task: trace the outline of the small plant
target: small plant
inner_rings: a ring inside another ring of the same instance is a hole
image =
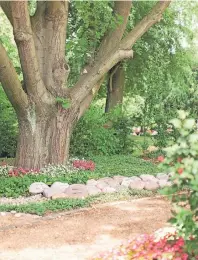
[[[166,189],[165,193],[170,195],[173,205],[173,216],[171,222],[176,226],[178,230],[178,234],[184,238],[185,242],[185,248],[191,257],[190,259],[195,259],[195,255],[198,255],[198,184],[198,133],[195,129],[195,120],[187,118],[188,114],[183,111],[179,111],[179,118],[172,120],[171,122],[178,131],[180,135],[176,143],[170,147],[166,149],[167,155],[163,162],[163,168],[171,170],[172,174],[172,180],[174,184],[173,186]]]
[[[95,169],[95,163],[92,161],[79,160],[75,160],[74,162],[73,160],[73,166],[76,168],[83,170],[87,170],[94,171]]]

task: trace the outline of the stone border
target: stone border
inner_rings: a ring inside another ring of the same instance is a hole
[[[46,198],[50,199],[65,198],[85,198],[89,196],[97,195],[101,193],[111,193],[118,192],[125,188],[136,190],[143,190],[154,191],[160,188],[164,188],[164,187],[172,185],[170,178],[171,174],[159,173],[155,176],[148,174],[143,174],[138,177],[138,176],[127,177],[119,175],[111,177],[107,177],[101,178],[97,180],[93,179],[88,180],[86,184],[75,184],[69,185],[68,183],[56,182],[51,185],[51,187],[47,186],[44,182],[36,182],[31,184],[29,188],[29,194],[35,195],[42,194]]]
[[[58,182],[53,183],[50,187],[46,184],[42,182],[36,182],[31,184],[29,188],[29,193],[32,195],[28,197],[8,198],[0,198],[0,205],[19,205],[37,202],[41,202],[46,201],[50,199],[67,198],[78,198],[83,199],[90,196],[98,195],[104,193],[113,193],[128,189],[141,191],[142,190],[155,191],[161,188],[171,185],[170,178],[172,174],[159,173],[155,176],[148,174],[143,174],[138,177],[136,176],[128,177],[119,175],[111,177],[107,177],[101,178],[97,180],[92,179],[88,180],[86,184],[75,184],[69,185],[68,183]]]

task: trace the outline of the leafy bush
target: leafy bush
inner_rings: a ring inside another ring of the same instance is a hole
[[[129,137],[131,130],[131,120],[127,117],[122,114],[119,107],[110,113],[103,114],[103,108],[93,105],[78,122],[74,130],[71,141],[70,150],[71,154],[75,156],[88,157],[96,155],[112,155],[122,153],[131,153],[131,148],[133,143]]]
[[[16,117],[14,111],[6,97],[5,94],[2,89],[2,88],[0,84],[0,134],[1,138],[0,147],[0,157],[12,157],[15,155],[17,139],[17,130],[18,132]]]
[[[165,260],[172,259],[185,260],[189,259],[187,255],[184,250],[184,241],[182,238],[178,238],[174,235],[167,235],[159,240],[154,237],[156,236],[150,235],[142,235],[134,239],[128,241],[128,243],[122,245],[110,251],[111,252],[104,253],[97,257],[92,260],[111,260],[115,259],[130,260],[141,260],[145,259],[150,260],[160,260],[164,259]]]
[[[166,149],[167,155],[164,161],[163,166],[166,170],[168,168],[173,173],[172,180],[174,183],[174,185],[166,190],[166,194],[171,194],[171,198],[174,207],[173,216],[170,222],[177,226],[179,234],[184,238],[187,252],[191,255],[190,259],[194,259],[194,254],[198,255],[198,185],[198,133],[195,129],[195,120],[187,118],[188,114],[183,111],[179,111],[179,118],[171,121],[175,128],[179,130],[180,135],[176,143],[172,146]]]

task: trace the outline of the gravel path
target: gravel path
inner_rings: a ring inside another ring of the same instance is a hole
[[[12,224],[12,227],[4,230],[0,232],[0,260],[80,260],[89,259],[98,252],[105,251],[118,244],[122,241],[129,238],[142,233],[151,233],[162,227],[166,226],[166,222],[170,215],[170,206],[169,202],[161,198],[144,198],[130,201],[116,202],[95,206],[94,208],[71,212],[70,214],[59,214],[50,219],[50,215],[45,218],[38,217],[35,221],[35,217],[30,215],[26,216],[22,215],[19,219],[11,215],[7,216],[0,216],[1,227],[8,227]],[[15,228],[13,228],[13,223],[15,223]]]

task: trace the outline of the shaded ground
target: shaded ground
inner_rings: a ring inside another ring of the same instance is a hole
[[[166,221],[170,216],[170,205],[165,199],[155,198],[144,198],[130,201],[131,202],[115,202],[89,209],[74,212],[68,215],[58,215],[55,219],[36,218],[28,216],[17,218],[13,216],[6,216],[0,217],[0,260],[68,260],[80,260],[87,259],[97,253],[110,248],[124,240],[141,233],[150,233],[166,225]],[[14,229],[13,224],[16,226]]]

